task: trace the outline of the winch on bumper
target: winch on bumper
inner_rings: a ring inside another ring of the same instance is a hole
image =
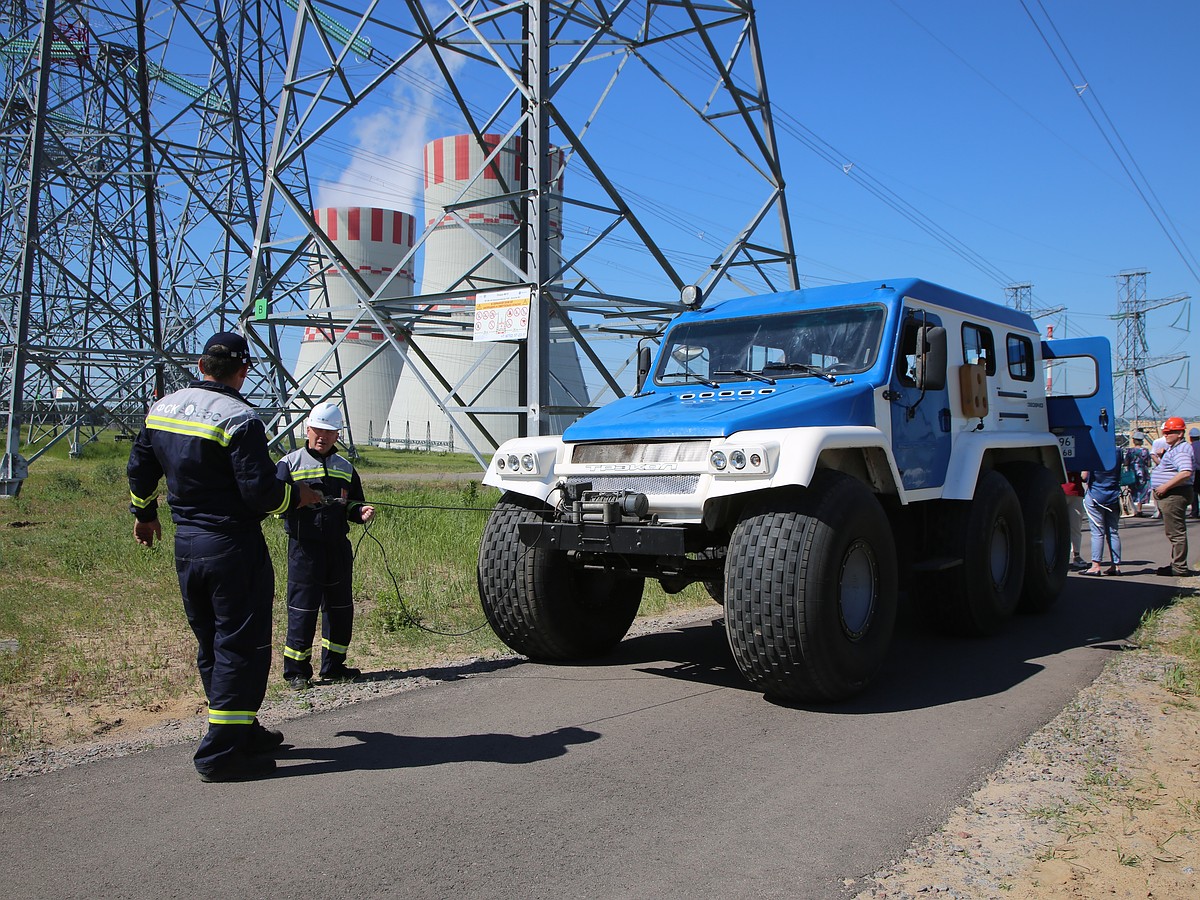
[[[588,484],[563,484],[562,489],[563,500],[556,510],[557,522],[523,522],[518,527],[519,538],[524,545],[566,551],[683,557],[687,551],[685,541],[686,531],[683,527],[657,524],[657,516],[649,514],[649,501],[645,494],[628,491],[593,491]]]

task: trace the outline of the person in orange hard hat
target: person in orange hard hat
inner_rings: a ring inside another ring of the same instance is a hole
[[[1151,475],[1152,492],[1162,515],[1165,533],[1171,548],[1171,564],[1157,569],[1157,575],[1181,577],[1192,574],[1188,565],[1188,544],[1186,514],[1194,493],[1192,481],[1194,463],[1191,448],[1184,438],[1185,424],[1181,417],[1169,417],[1163,424],[1162,431],[1167,447]]]

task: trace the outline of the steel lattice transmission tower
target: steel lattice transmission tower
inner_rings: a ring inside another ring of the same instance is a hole
[[[624,393],[617,378],[635,353],[637,339],[653,337],[677,310],[680,287],[696,282],[709,294],[762,292],[798,286],[785,197],[752,3],[745,0],[577,2],[466,0],[444,4],[401,2],[352,4],[299,0],[263,205],[243,313],[248,332],[269,353],[271,329],[293,347],[303,329],[334,335],[325,359],[335,358],[345,335],[364,328],[387,336],[376,352],[398,352],[408,367],[423,366],[421,385],[479,460],[490,447],[473,444],[460,423],[498,415],[518,419],[523,433],[545,433],[550,415],[586,410],[551,405],[546,364],[550,340],[572,340],[589,370],[593,398]],[[296,165],[345,153],[346,133],[360,116],[397,120],[397,106],[430,116],[425,136],[467,134],[482,163],[461,177],[465,183],[498,176],[512,226],[499,238],[473,225],[473,201],[465,196],[425,215],[426,226],[393,271],[414,269],[427,239],[440,222],[453,221],[474,238],[475,251],[448,289],[398,298],[389,278],[372,289],[316,223],[309,198],[294,192]],[[500,354],[522,374],[521,397],[508,406],[482,408],[422,347],[431,338],[471,341],[473,297],[481,290],[527,288],[531,297],[528,338],[479,346],[479,356]],[[314,393],[302,373],[277,377],[270,426],[282,441],[312,402],[343,388],[357,373],[349,370]],[[357,301],[351,309],[310,307],[311,291],[332,267],[353,283]],[[742,221],[704,219],[705,191],[726,185],[750,201]],[[668,202],[650,199],[654,181],[698,163],[708,168]],[[520,174],[496,176],[501,148],[517,142]],[[559,252],[550,237],[550,210],[560,209],[566,232]],[[610,286],[615,274],[638,264],[636,285]],[[477,276],[493,260],[503,261],[504,278]],[[287,373],[286,360],[277,358],[276,372]],[[274,241],[264,228],[277,220]],[[565,179],[554,168],[563,159]]]
[[[3,67],[3,110],[0,119],[0,150],[5,160],[0,212],[0,418],[5,429],[0,494],[17,493],[28,464],[60,441],[69,440],[73,454],[107,428],[128,434],[139,426],[148,400],[192,377],[199,342],[209,332],[236,327],[256,227],[269,234],[271,224],[257,225],[269,134],[275,126],[285,53],[280,36],[295,14],[282,2],[132,0],[6,2],[0,14],[0,63]]]
[[[1179,353],[1157,357],[1151,356],[1146,335],[1146,320],[1148,312],[1186,301],[1190,298],[1183,294],[1168,298],[1150,301],[1147,297],[1147,282],[1148,270],[1127,270],[1118,274],[1118,312],[1114,317],[1118,322],[1117,356],[1119,361],[1114,376],[1118,381],[1116,394],[1120,415],[1132,423],[1147,421],[1161,421],[1169,412],[1157,403],[1152,395],[1147,376],[1148,369],[1189,359],[1187,354]]]
[[[1050,308],[1035,307],[1033,302],[1032,283],[1011,283],[1004,288],[1007,305],[1013,308],[1026,313],[1035,319],[1058,315],[1065,311],[1065,306],[1058,306]]]
[[[1013,283],[1004,288],[1008,305],[1013,308],[1032,315],[1033,311],[1032,294],[1032,283]]]
[[[208,333],[246,323],[263,356],[246,388],[266,409],[279,442],[313,399],[289,365],[303,327],[371,321],[418,358],[423,334],[469,337],[460,319],[438,308],[490,286],[470,263],[451,290],[398,303],[361,289],[354,308],[313,312],[305,299],[338,251],[314,223],[313,160],[323,171],[346,157],[350,133],[382,108],[396,121],[400,93],[430,108],[442,132],[499,133],[522,146],[522,174],[506,187],[515,227],[503,242],[480,241],[480,259],[520,246],[509,284],[527,286],[536,298],[530,339],[501,348],[522,366],[526,383],[522,402],[504,410],[535,431],[546,427],[544,348],[549,332],[576,340],[596,382],[591,401],[619,392],[620,363],[598,341],[652,336],[675,310],[679,286],[699,282],[708,292],[769,290],[797,285],[786,208],[752,5],[747,2],[495,3],[364,3],[354,6],[307,0],[92,0],[6,1],[0,9],[0,62],[3,72],[0,148],[5,163],[0,212],[0,420],[5,428],[0,493],[15,495],[30,463],[64,439],[76,450],[108,428],[128,434],[139,425],[148,399],[191,378],[199,344]],[[629,139],[652,126],[681,127],[677,113],[702,124],[718,153],[692,133],[643,152],[643,174],[667,173],[697,157],[709,165],[696,193],[725,182],[751,202],[743,220],[705,219],[703,207],[650,200],[645,180],[630,190],[604,162]],[[451,417],[480,411],[434,368],[426,386]],[[606,114],[636,69],[635,92],[648,94],[639,118]],[[545,238],[545,211],[561,203],[572,230],[559,249]],[[561,147],[574,190],[555,195],[547,147]],[[341,394],[358,369],[341,365],[336,344],[329,353],[340,379],[322,388],[322,397]],[[638,262],[635,289],[605,284]],[[470,202],[443,213],[468,221]]]

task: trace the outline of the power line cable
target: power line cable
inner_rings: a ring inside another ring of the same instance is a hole
[[[1052,43],[1024,0],[1020,0],[1022,8],[1067,80],[1143,202],[1192,276],[1200,283],[1200,265],[1182,237],[1166,209],[1156,195],[1133,155],[1105,110],[1096,91],[1091,86],[1041,1],[1037,0],[1038,6],[1077,74],[1074,78]],[[1108,127],[1101,123],[1088,101],[1089,94]],[[1114,140],[1120,145],[1123,155],[1114,144]]]
[[[428,633],[449,637],[464,637],[479,631],[488,626],[486,622],[469,630],[460,632],[449,632],[424,625],[417,614],[411,610],[401,594],[396,576],[391,569],[385,546],[375,535],[370,533],[371,522],[365,524],[365,528],[354,545],[353,557],[357,558],[360,546],[364,538],[369,537],[378,546],[384,568],[392,582],[401,613],[401,624],[413,627]],[[370,500],[363,502],[354,502],[347,505],[359,505],[382,506],[401,509],[415,509],[492,512],[492,508],[470,507],[455,507],[428,505],[409,505],[389,503],[375,500]]]

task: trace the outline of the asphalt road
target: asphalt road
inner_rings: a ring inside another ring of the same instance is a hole
[[[276,778],[245,784],[210,785],[199,782],[190,764],[191,746],[168,747],[0,784],[0,897],[123,897],[696,898],[831,898],[843,894],[842,878],[867,874],[902,853],[913,839],[930,831],[1007,753],[1068,704],[1137,625],[1142,613],[1179,593],[1179,583],[1148,574],[1166,555],[1159,524],[1142,519],[1123,529],[1128,570],[1145,576],[1091,579],[1072,574],[1062,600],[1044,617],[1019,617],[997,638],[969,641],[932,636],[905,620],[879,685],[851,704],[825,708],[784,708],[749,690],[733,667],[722,629],[707,623],[627,640],[610,659],[569,668],[524,664],[295,720],[285,727],[289,743]]]

